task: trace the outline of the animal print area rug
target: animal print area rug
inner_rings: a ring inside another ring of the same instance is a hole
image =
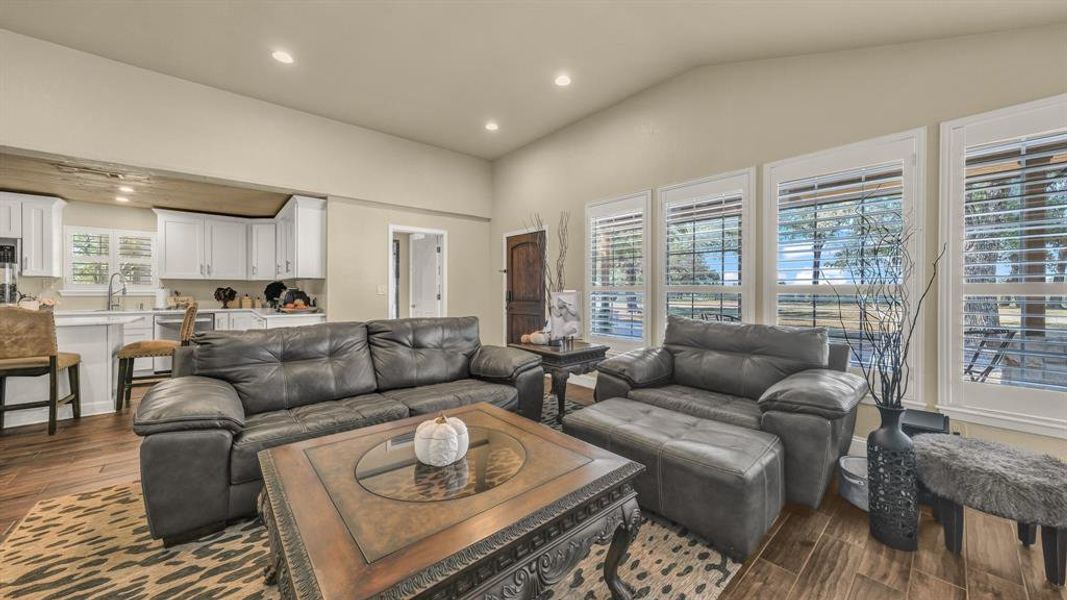
[[[278,599],[277,588],[263,585],[263,572],[269,556],[265,529],[255,520],[246,520],[198,541],[167,549],[149,536],[139,484],[112,487],[39,502],[0,546],[0,597],[5,600],[99,598],[116,599],[214,599],[219,598]],[[718,553],[699,538],[674,524],[645,512],[645,520],[620,569],[620,577],[634,589],[638,598],[673,600],[715,599],[741,565]],[[605,600],[611,597],[601,577],[607,546],[596,546],[571,574],[546,594],[546,599]]]

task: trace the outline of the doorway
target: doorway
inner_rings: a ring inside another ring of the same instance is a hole
[[[445,231],[390,224],[389,287],[389,318],[428,317],[438,317],[447,315],[446,294],[447,235]]]
[[[519,343],[523,334],[541,330],[545,325],[545,297],[544,262],[545,230],[509,233],[504,236],[505,292],[505,327],[506,343]]]

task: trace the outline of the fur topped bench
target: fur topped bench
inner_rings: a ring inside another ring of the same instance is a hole
[[[946,548],[957,554],[961,551],[963,528],[963,506],[1016,521],[1020,541],[1028,547],[1036,541],[1037,526],[1041,527],[1042,546],[1047,579],[1054,585],[1064,585],[1067,562],[1067,463],[1050,456],[1028,452],[1005,444],[944,434],[917,435],[913,440],[919,479],[938,497],[935,514],[944,527]]]

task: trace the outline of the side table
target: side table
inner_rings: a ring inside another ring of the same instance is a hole
[[[537,354],[542,357],[542,367],[552,376],[551,391],[556,397],[558,404],[557,421],[561,423],[564,415],[565,407],[566,384],[571,374],[583,374],[595,370],[598,364],[605,359],[609,346],[578,341],[574,341],[561,345],[510,344],[508,346]]]

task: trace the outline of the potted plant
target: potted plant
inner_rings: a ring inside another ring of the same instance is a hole
[[[906,285],[916,277],[916,264],[912,251],[914,232],[899,215],[891,218],[881,215],[876,218],[860,212],[851,231],[859,231],[860,244],[842,253],[840,263],[853,289],[843,294],[833,285],[841,330],[868,385],[870,393],[881,415],[881,426],[870,433],[867,440],[869,525],[872,536],[892,548],[911,551],[917,549],[918,515],[915,458],[911,440],[901,429],[900,420],[904,411],[903,404],[911,378],[910,358],[914,333],[919,325],[922,308],[937,276],[937,268],[944,253],[944,247],[933,262],[931,274],[917,298]]]

